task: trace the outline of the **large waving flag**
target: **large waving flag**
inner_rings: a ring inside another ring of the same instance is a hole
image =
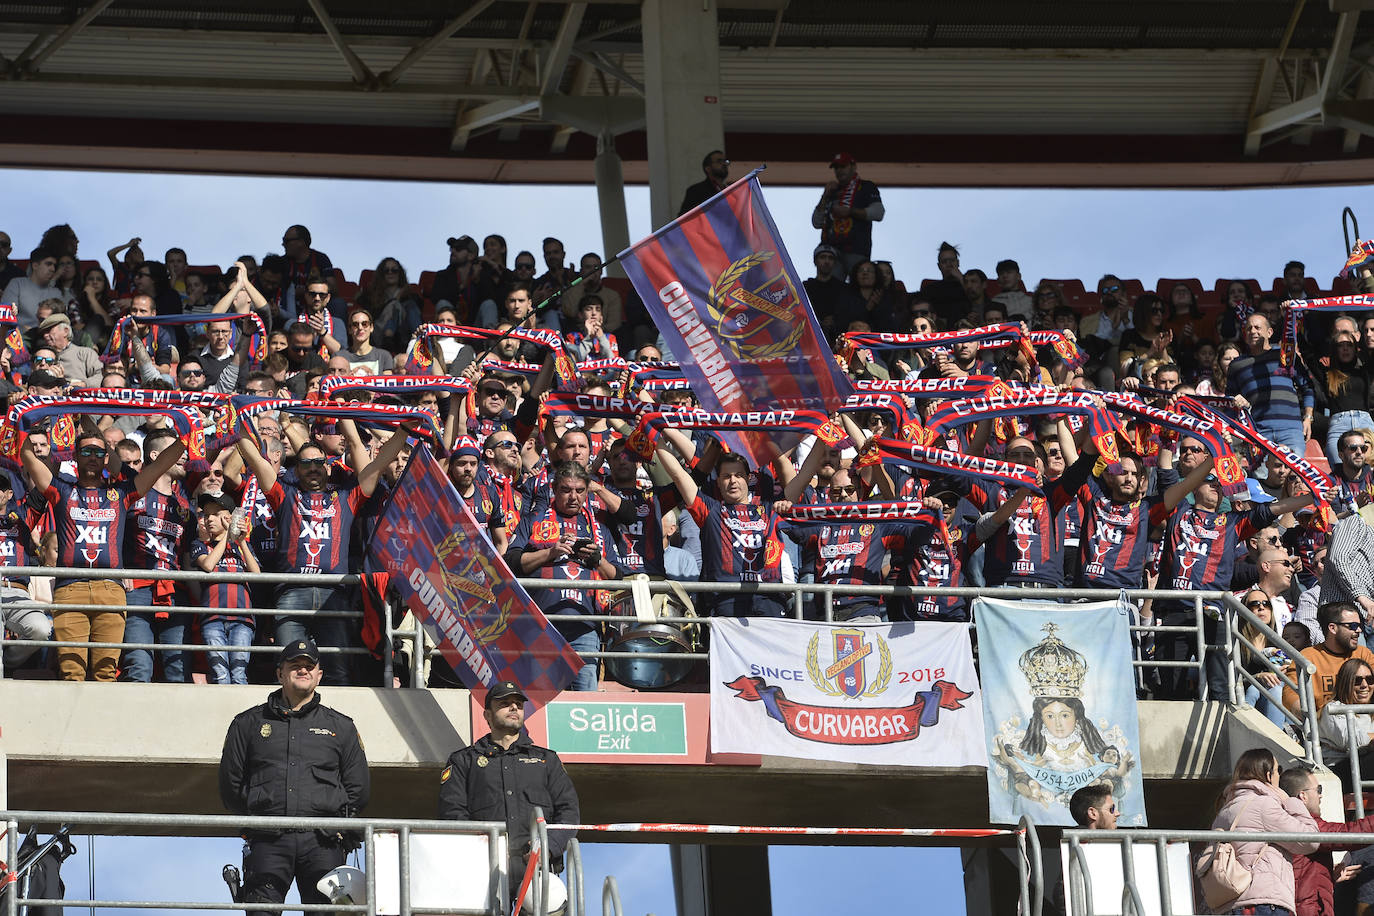
[[[426,447],[417,446],[380,520],[369,549],[370,566],[389,573],[393,585],[439,647],[441,653],[470,689],[484,689],[507,679],[518,683],[529,697],[541,702],[566,687],[584,664],[522,588]]]
[[[778,402],[828,412],[854,391],[824,339],[797,273],[764,202],[756,170],[706,202],[620,254],[620,261],[683,369],[704,409],[716,412],[764,411]],[[756,464],[771,457],[755,436],[746,435],[742,444]]]

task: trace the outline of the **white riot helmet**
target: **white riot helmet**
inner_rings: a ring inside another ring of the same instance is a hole
[[[556,875],[550,873],[548,887],[548,899],[546,909],[548,916],[564,916],[566,910],[568,897],[566,887],[561,879]],[[526,894],[521,906],[521,912],[527,916],[534,916],[534,889],[532,885],[530,889]],[[538,881],[540,877],[536,876],[533,881]]]
[[[316,886],[318,891],[328,897],[331,903],[340,904],[362,904],[366,902],[366,880],[364,872],[354,866],[342,865],[328,872],[318,881]]]

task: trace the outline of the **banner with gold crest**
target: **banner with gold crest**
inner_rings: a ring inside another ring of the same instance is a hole
[[[430,452],[421,444],[414,451],[380,519],[369,549],[369,569],[390,573],[390,581],[437,644],[442,655],[470,689],[479,690],[506,680],[517,682],[529,698],[542,703],[568,685],[583,663],[519,584]]]
[[[854,391],[851,382],[839,367],[807,299],[800,274],[793,265],[766,206],[755,170],[707,201],[620,254],[621,263],[680,365],[703,409],[715,412],[749,412],[780,404],[829,413]],[[744,452],[756,465],[772,459],[771,451],[763,445],[764,434],[745,433],[723,437],[732,448]]]
[[[991,824],[1015,824],[1025,814],[1038,824],[1073,826],[1068,804],[1075,791],[1094,784],[1109,790],[1117,808],[1119,826],[1145,826],[1135,685],[1129,626],[1129,604],[1119,601],[1066,605],[1045,601],[1015,601],[977,597],[973,605],[983,677],[982,696],[987,733],[989,811]]]
[[[787,620],[748,618],[719,620],[713,628],[710,649],[711,695],[711,749],[713,753],[749,753],[857,763],[912,766],[984,765],[982,709],[966,623],[913,622],[839,626]]]

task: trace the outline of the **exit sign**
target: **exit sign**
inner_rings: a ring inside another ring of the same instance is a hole
[[[685,703],[643,703],[632,701],[589,699],[552,701],[544,710],[548,737],[548,746],[560,754],[612,757],[622,755],[684,757],[688,754],[687,719]]]

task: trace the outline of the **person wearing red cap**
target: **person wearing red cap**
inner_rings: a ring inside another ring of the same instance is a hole
[[[872,223],[883,220],[885,210],[876,184],[858,177],[856,159],[849,153],[842,152],[835,155],[829,163],[835,177],[825,185],[822,197],[813,212],[812,223],[814,228],[821,230],[821,244],[834,247],[839,253],[844,275],[848,274],[857,264],[870,257],[872,246]]]

